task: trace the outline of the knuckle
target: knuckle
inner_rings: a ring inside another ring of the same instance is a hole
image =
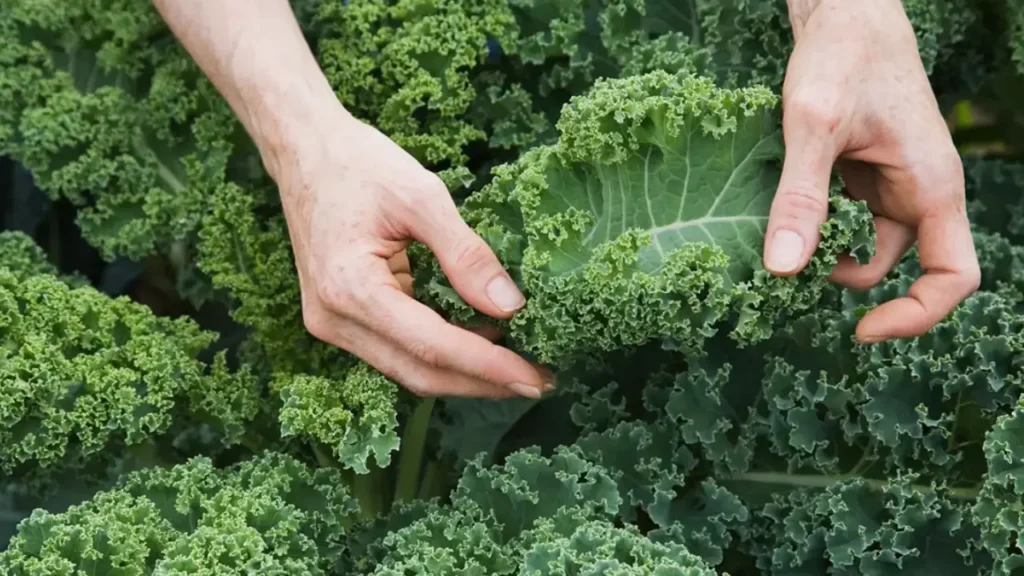
[[[427,342],[418,341],[410,344],[408,351],[412,356],[424,364],[429,368],[436,369],[441,367],[440,353],[435,346]]]
[[[450,192],[448,188],[441,178],[436,174],[429,171],[425,171],[424,174],[425,179],[422,185],[423,191],[432,197],[441,196],[450,197]]]
[[[842,122],[843,116],[839,103],[817,94],[799,93],[792,96],[786,104],[786,112],[791,120],[808,127],[830,134],[835,133],[839,128]]]
[[[419,398],[429,398],[437,395],[434,390],[434,388],[431,384],[430,380],[421,374],[416,374],[401,380],[402,386],[410,393]]]
[[[424,170],[418,175],[413,177],[406,183],[392,190],[392,195],[397,197],[396,202],[409,217],[416,216],[437,203],[440,198],[450,198],[450,194],[440,177],[429,171]]]
[[[941,190],[948,196],[947,200],[954,204],[959,204],[964,201],[965,189],[965,175],[963,165],[959,155],[951,143],[937,154],[933,146],[919,146],[922,156],[915,158],[910,162],[911,168],[910,173],[918,188],[922,190]]]
[[[379,363],[373,367],[384,376],[391,381],[399,384],[411,392],[422,397],[418,392],[422,390],[422,386],[415,378],[411,378],[397,365],[386,363]]]
[[[876,287],[885,277],[887,274],[888,270],[880,267],[875,269],[867,271],[862,277],[857,279],[854,283],[854,289],[860,291],[866,291]]]
[[[875,270],[867,269],[843,282],[846,286],[852,290],[860,292],[869,290],[877,285],[886,274],[881,269]]]
[[[348,299],[348,294],[338,286],[336,282],[326,280],[322,280],[317,282],[315,286],[317,298],[320,303],[327,308],[333,310],[338,310],[344,307]]]
[[[963,287],[963,291],[967,297],[980,289],[982,281],[982,275],[979,264],[976,261],[972,266],[965,271],[962,276]]]
[[[455,241],[452,248],[451,257],[454,265],[458,268],[463,269],[480,270],[489,267],[493,261],[490,250],[484,242],[474,234],[465,234]]]
[[[802,185],[795,185],[783,189],[773,203],[773,215],[788,220],[799,221],[812,220],[816,222],[824,220],[828,212],[828,206],[827,201],[819,191],[810,186]]]
[[[327,342],[334,338],[331,328],[330,316],[321,309],[312,305],[308,307],[303,307],[302,316],[305,329],[315,338],[322,341]]]
[[[367,275],[355,269],[356,264],[348,261],[340,262],[335,261],[326,267],[327,271],[324,275],[316,280],[314,285],[316,297],[323,307],[337,314],[347,316],[352,310],[368,307],[374,296],[374,290],[370,284],[362,280]]]

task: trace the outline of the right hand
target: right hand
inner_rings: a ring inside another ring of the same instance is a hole
[[[922,273],[902,296],[878,305],[859,321],[856,332],[858,341],[865,344],[924,335],[979,288],[981,274],[967,214],[962,163],[923,66],[911,23],[899,1],[790,0],[795,46],[788,65],[783,91],[783,130],[786,152],[779,189],[774,199],[766,232],[765,269],[785,277],[803,270],[818,245],[820,226],[828,216],[828,186],[834,165],[838,165],[851,198],[864,200],[872,213],[877,234],[876,251],[870,262],[861,266],[848,256],[842,257],[830,276],[838,284],[861,291],[877,285],[917,242]]]
[[[415,239],[432,250],[456,291],[474,308],[495,318],[510,318],[526,301],[489,247],[461,218],[448,190],[438,177],[377,130],[343,113],[331,131],[337,136],[308,143],[285,152],[290,161],[279,165],[276,176],[288,224],[300,282],[304,322],[313,336],[351,352],[417,395],[505,398],[517,395],[538,399],[550,387],[551,373],[478,334],[451,324],[412,297],[412,284],[405,249]]]

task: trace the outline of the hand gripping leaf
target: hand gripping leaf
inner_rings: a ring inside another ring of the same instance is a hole
[[[708,79],[659,72],[597,83],[590,93],[572,100],[559,119],[559,144],[533,149],[513,164],[496,169],[494,181],[464,204],[464,217],[491,244],[528,297],[528,305],[511,321],[509,333],[517,343],[542,361],[554,363],[582,353],[609,351],[658,339],[674,340],[682,348],[697,347],[725,321],[738,341],[766,338],[772,317],[786,310],[798,310],[814,303],[838,251],[867,255],[871,226],[864,207],[835,198],[833,218],[823,227],[823,242],[813,264],[797,279],[770,278],[761,268],[762,245],[770,207],[779,179],[783,148],[775,96],[765,88],[719,89]],[[421,278],[421,294],[460,320],[472,322],[474,314],[443,281]]]

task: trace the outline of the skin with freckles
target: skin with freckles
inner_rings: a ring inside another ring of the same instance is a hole
[[[838,167],[851,197],[866,201],[873,214],[877,235],[876,256],[862,267],[845,257],[833,272],[832,280],[856,290],[875,285],[917,241],[923,273],[905,296],[882,304],[862,319],[856,337],[866,343],[924,334],[979,287],[980,271],[966,213],[962,164],[923,68],[910,22],[897,0],[790,0],[790,16],[796,42],[783,87],[783,129],[787,152],[780,186],[773,203],[766,237],[765,268],[779,275],[795,274],[806,265],[818,241],[818,226],[826,219],[828,180],[833,166]]]
[[[406,247],[417,240],[433,251],[456,290],[471,306],[495,318],[509,318],[526,303],[489,247],[462,221],[448,191],[437,177],[377,130],[355,119],[340,105],[303,38],[287,0],[153,0],[170,28],[232,107],[258,147],[266,168],[279,187],[299,274],[305,323],[312,335],[352,352],[392,379],[419,395],[503,398],[517,395],[536,398],[551,387],[552,373],[493,343],[494,334],[474,332],[452,325],[413,298]],[[862,320],[857,335],[866,342],[924,333],[978,286],[979,271],[966,218],[961,164],[924,73],[911,28],[899,0],[789,0],[796,44],[784,85],[783,110],[787,153],[780,187],[772,208],[765,251],[765,267],[778,275],[795,274],[806,265],[818,241],[818,226],[826,217],[828,174],[838,164],[854,197],[865,199],[876,216],[878,251],[872,262],[861,268],[846,259],[834,270],[834,280],[857,289],[872,286],[918,241],[925,274],[905,297],[883,304]]]

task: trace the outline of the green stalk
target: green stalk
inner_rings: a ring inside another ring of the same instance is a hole
[[[359,503],[361,514],[364,520],[372,521],[385,512],[384,491],[385,480],[380,469],[371,468],[369,472],[364,474],[352,474],[351,479],[351,487],[354,496]]]
[[[420,474],[430,420],[435,401],[435,398],[427,398],[420,402],[407,422],[401,442],[394,499],[395,503],[412,501],[416,496],[420,485]]]
[[[326,468],[340,468],[338,461],[333,456],[327,448],[323,447],[319,442],[313,441],[310,444],[315,457],[319,465]]]
[[[450,466],[446,463],[435,461],[431,461],[427,463],[423,481],[420,483],[420,489],[417,497],[422,500],[428,500],[442,497],[446,495],[446,485]]]

